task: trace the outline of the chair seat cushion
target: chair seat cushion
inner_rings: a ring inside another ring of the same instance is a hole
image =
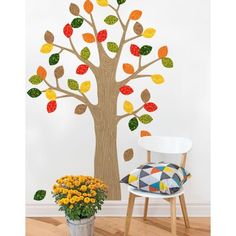
[[[158,163],[149,163],[142,165],[135,169],[121,180],[121,183],[125,183],[138,189],[141,190],[154,193],[168,194],[169,195],[177,192],[188,179],[191,175],[183,168],[175,164],[169,163],[160,162]]]

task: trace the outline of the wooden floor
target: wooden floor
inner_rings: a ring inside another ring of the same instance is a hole
[[[60,217],[61,218],[26,218],[26,236],[69,236],[69,235],[65,219]],[[149,218],[145,221],[141,218],[133,218],[131,223],[130,236],[171,236],[170,231],[170,218]],[[95,225],[95,236],[123,236],[124,232],[124,228],[125,218],[105,218],[97,217]],[[182,218],[177,218],[177,236],[210,236],[210,218],[190,218],[191,229],[186,229]]]

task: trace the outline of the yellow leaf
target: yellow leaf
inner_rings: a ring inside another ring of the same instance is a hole
[[[143,34],[143,37],[147,38],[151,38],[155,35],[156,31],[154,28],[148,28],[143,32],[142,36]]]
[[[162,75],[158,74],[155,74],[151,76],[152,81],[157,84],[161,84],[165,82],[165,81]]]
[[[52,51],[53,47],[53,46],[54,45],[50,44],[47,43],[43,45],[40,50],[41,53],[50,53]]]
[[[126,112],[130,114],[134,113],[133,112],[133,104],[130,102],[126,100],[123,105],[123,107],[125,111]]]
[[[55,91],[51,89],[47,89],[45,93],[46,97],[50,100],[56,100],[56,95]]]
[[[81,93],[85,93],[89,91],[91,86],[91,82],[90,81],[87,81],[83,82],[80,86],[80,91]]]
[[[97,4],[103,7],[108,6],[108,0],[96,0]]]

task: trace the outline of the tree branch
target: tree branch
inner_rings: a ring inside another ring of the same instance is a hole
[[[131,113],[127,113],[123,115],[117,116],[118,121],[120,121],[120,120],[129,116],[133,115],[137,117],[137,115],[136,115],[139,111],[143,109],[144,105],[143,105],[137,109],[132,113],[130,114]]]
[[[54,44],[52,45],[59,48],[62,50],[58,53],[60,53],[64,50],[69,52],[75,55],[79,60],[88,65],[89,65],[90,69],[94,72],[92,73],[95,73],[97,68],[91,61],[83,59],[76,50],[71,39],[72,38],[69,38],[70,44],[72,48],[72,49],[56,44]]]
[[[141,76],[138,74],[148,67],[156,62],[160,60],[160,58],[159,58],[157,59],[156,59],[138,68],[138,70],[133,74],[126,78],[125,80],[118,82],[118,86],[120,87],[125,85],[126,84],[131,80],[137,78],[143,77],[145,76]]]
[[[80,56],[76,49],[75,48],[74,44],[73,43],[71,38],[69,38],[70,44],[74,53],[77,57],[77,58],[89,66],[91,70],[95,73],[97,68],[91,61],[87,60]]]
[[[55,86],[51,85],[45,78],[44,82],[48,85],[48,87],[59,92],[63,93],[65,94],[56,98],[71,97],[73,97],[79,100],[85,104],[91,109],[95,106],[88,100],[88,99],[84,94],[80,95],[73,93],[69,91],[65,90],[58,86]]]
[[[137,35],[135,36],[130,38],[126,40],[125,41],[124,43],[126,44],[128,42],[136,39],[142,37],[142,35]]]
[[[109,4],[108,6],[115,11],[116,14],[118,18],[123,30],[125,30],[125,25],[122,20],[119,13],[119,9],[120,5],[118,5],[117,9],[111,5]]]
[[[84,17],[81,15],[78,16],[80,17],[88,24],[92,27],[93,27],[92,23]]]
[[[100,63],[100,65],[103,58],[103,56],[104,56],[106,55],[107,57],[107,53],[105,51],[101,43],[96,40],[98,51]],[[90,15],[92,23],[92,28],[94,32],[95,36],[96,37],[98,33],[94,19],[92,13],[90,13]]]
[[[62,98],[71,97],[71,95],[63,95],[62,96],[58,96],[55,98],[59,99]]]

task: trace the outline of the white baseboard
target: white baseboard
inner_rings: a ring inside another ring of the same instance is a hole
[[[26,204],[26,217],[54,217],[63,216],[63,212],[59,212],[57,206],[53,204]],[[106,201],[101,210],[96,216],[109,217],[123,217],[126,215],[127,205],[127,201]],[[150,202],[148,210],[148,215],[152,217],[170,217],[170,208],[168,204],[156,202]],[[210,217],[210,204],[196,204],[190,203],[192,204],[187,204],[188,213],[190,217]],[[143,215],[144,202],[137,199],[133,212],[133,216],[140,217]],[[181,209],[178,203],[177,206],[177,216],[181,216]]]

